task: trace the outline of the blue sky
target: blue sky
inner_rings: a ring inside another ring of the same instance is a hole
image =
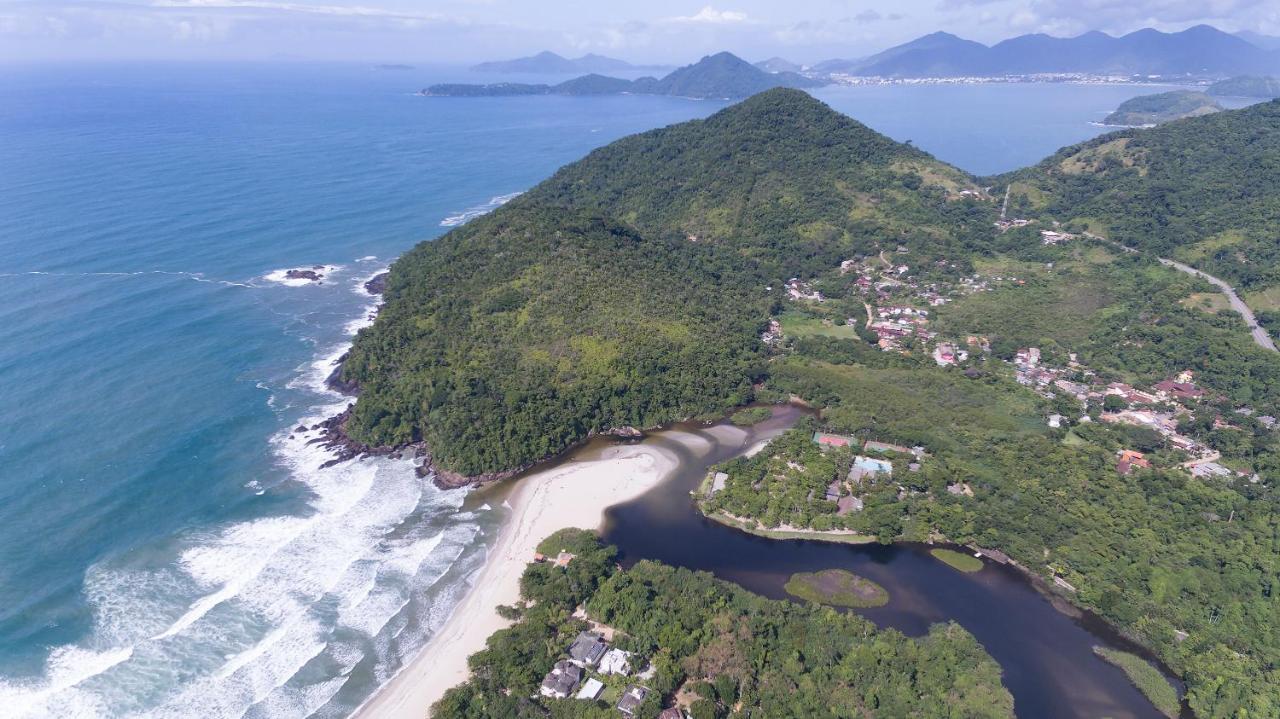
[[[753,60],[779,55],[804,63],[834,57],[857,57],[939,29],[988,43],[1028,31],[1070,36],[1094,28],[1117,34],[1148,26],[1175,31],[1203,21],[1228,30],[1247,30],[1280,35],[1280,0],[882,0],[690,0],[239,0],[0,0],[0,61],[64,59],[262,59],[277,58],[434,63],[460,63],[516,56],[547,48],[568,55],[595,52],[640,62],[683,63],[725,48]]]

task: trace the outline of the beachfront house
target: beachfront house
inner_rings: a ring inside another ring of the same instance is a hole
[[[547,674],[542,683],[539,691],[542,696],[550,698],[561,699],[567,698],[577,686],[582,676],[582,669],[568,660],[561,660],[555,664],[551,672]]]
[[[578,635],[568,650],[571,662],[579,667],[593,667],[597,665],[608,649],[608,644],[598,635],[584,631]]]
[[[599,698],[604,689],[604,685],[600,680],[593,678],[589,678],[581,687],[575,696],[575,699],[593,701]]]
[[[616,708],[625,716],[630,718],[636,716],[636,712],[647,697],[650,692],[648,688],[638,685],[630,685],[625,691],[619,701]]]

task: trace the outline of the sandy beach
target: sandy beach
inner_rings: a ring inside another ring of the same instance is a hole
[[[360,718],[423,719],[431,706],[450,688],[468,679],[467,657],[484,648],[488,636],[511,623],[497,615],[496,606],[515,603],[519,597],[519,578],[532,558],[538,543],[561,527],[598,528],[608,507],[635,498],[661,482],[678,465],[674,455],[646,443],[608,447],[598,459],[567,463],[521,478],[508,499],[512,511],[474,584],[439,631],[415,658],[366,702],[355,715]]]

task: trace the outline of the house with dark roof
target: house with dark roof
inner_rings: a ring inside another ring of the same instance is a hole
[[[540,687],[539,691],[542,696],[550,698],[563,699],[571,695],[582,678],[582,669],[568,660],[561,660],[555,664],[551,672],[546,675]]]
[[[595,666],[608,649],[608,645],[600,636],[587,632],[581,632],[567,650],[571,661],[579,667]]]
[[[637,710],[648,696],[651,691],[647,688],[639,685],[632,685],[627,687],[616,707],[623,715],[629,718],[635,717]]]
[[[1157,396],[1161,399],[1166,399],[1170,397],[1180,400],[1189,400],[1198,399],[1204,396],[1204,391],[1200,389],[1193,383],[1176,381],[1172,379],[1167,379],[1153,386],[1157,392]]]
[[[665,709],[658,715],[657,719],[686,719],[685,715],[679,708],[671,708]]]

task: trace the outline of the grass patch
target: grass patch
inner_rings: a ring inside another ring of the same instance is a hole
[[[856,327],[843,324],[843,319],[838,323],[832,320],[825,320],[797,312],[785,312],[778,319],[785,335],[793,338],[803,336],[826,336],[844,339],[860,339]]]
[[[978,558],[968,554],[945,548],[936,548],[929,551],[933,557],[962,572],[971,573],[980,571],[984,566],[982,561]]]
[[[1272,311],[1280,311],[1280,285],[1259,291],[1250,292],[1243,296],[1244,300],[1249,307],[1256,312],[1265,310]]]
[[[1005,255],[986,257],[975,257],[972,262],[975,272],[985,277],[992,277],[1001,276],[1005,277],[1014,276],[1024,278],[1043,273],[1045,269],[1044,263],[1024,261]]]
[[[772,417],[772,410],[767,407],[751,407],[734,412],[729,419],[731,423],[738,426],[751,426],[767,420]]]
[[[1225,309],[1230,309],[1230,305],[1226,296],[1219,292],[1201,292],[1192,294],[1180,302],[1187,307],[1202,310],[1211,314],[1215,314],[1219,311]]]
[[[1180,714],[1180,704],[1176,690],[1166,679],[1156,667],[1140,657],[1133,654],[1113,649],[1097,646],[1093,648],[1095,654],[1124,671],[1132,682],[1152,703],[1163,715],[1174,718]]]
[[[786,530],[762,528],[736,519],[722,512],[706,514],[709,519],[754,535],[779,540],[804,540],[851,544],[868,544],[878,541],[876,537],[863,534],[830,531],[808,530]],[[710,474],[703,482],[704,489],[709,488],[712,480]]]
[[[1230,230],[1218,234],[1196,243],[1177,248],[1174,252],[1175,257],[1188,264],[1196,265],[1210,259],[1216,254],[1221,251],[1244,243],[1246,238],[1242,232]]]
[[[889,601],[889,594],[883,587],[870,580],[847,571],[836,569],[830,569],[812,573],[794,573],[784,587],[788,594],[811,602],[833,606],[862,608],[883,606]]]

